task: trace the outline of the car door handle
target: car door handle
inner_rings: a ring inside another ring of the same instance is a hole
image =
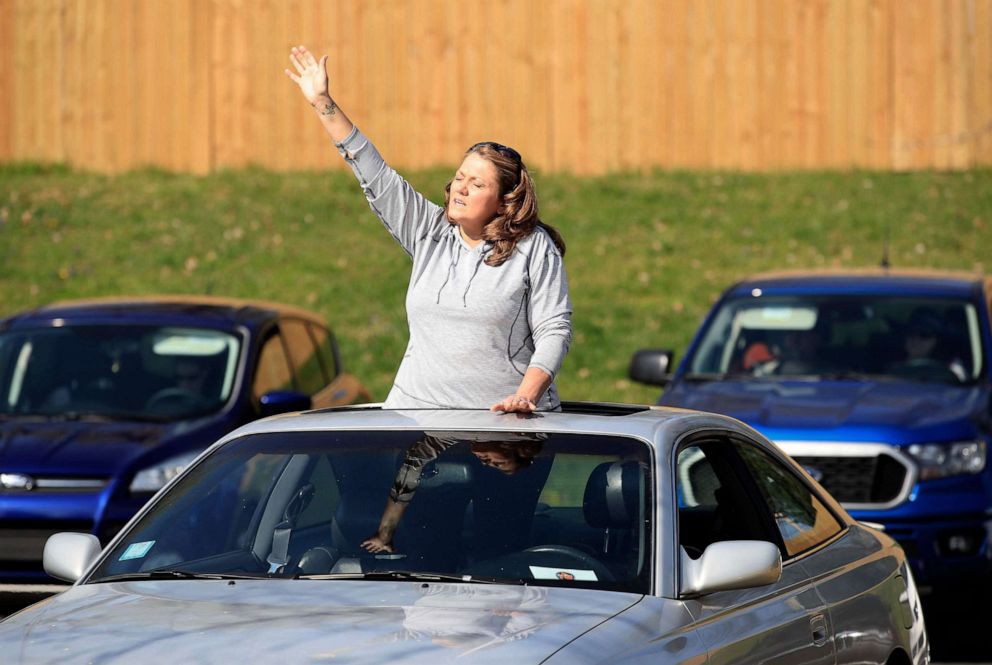
[[[812,641],[815,646],[822,646],[826,643],[828,636],[826,622],[825,618],[821,613],[810,618],[810,625],[812,636]]]

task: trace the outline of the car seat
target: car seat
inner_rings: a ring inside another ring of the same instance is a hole
[[[463,555],[463,525],[466,509],[472,495],[473,473],[470,460],[464,459],[454,459],[449,455],[443,460],[434,460],[424,467],[418,488],[397,529],[394,540],[398,552],[405,553],[408,557],[405,565],[415,569],[450,570],[454,569]]]
[[[645,489],[645,476],[643,464],[633,461],[599,464],[588,477],[583,499],[583,513],[586,521],[591,527],[602,530],[602,542],[596,556],[614,571],[617,579],[635,577],[643,562],[636,559],[645,553],[645,543],[641,542],[646,535],[641,523]]]
[[[494,469],[480,466],[475,468],[471,508],[472,540],[472,555],[475,560],[487,559],[526,548],[529,544],[538,501],[551,470],[552,462],[551,457],[537,457],[530,466],[512,475],[507,475]]]

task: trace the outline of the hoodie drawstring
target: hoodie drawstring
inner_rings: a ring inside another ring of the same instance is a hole
[[[488,251],[488,247],[484,247],[482,251],[480,251],[478,259],[476,263],[472,274],[463,292],[463,308],[467,307],[467,295],[470,288]]]
[[[438,289],[436,296],[436,304],[440,304],[440,298],[443,291],[451,280],[452,274],[458,267],[463,249],[463,247],[452,237],[449,251],[453,251],[454,255],[449,264],[445,279]],[[463,307],[467,307],[467,295],[480,268],[487,255],[491,249],[491,243],[485,240],[480,252],[472,273],[464,290],[462,298],[463,302]]]
[[[450,280],[452,272],[458,265],[461,253],[460,248],[455,242],[449,242],[449,245],[454,252],[453,260],[449,262],[449,264],[445,279],[438,289],[436,300],[436,304],[439,304],[442,291],[446,286]]]

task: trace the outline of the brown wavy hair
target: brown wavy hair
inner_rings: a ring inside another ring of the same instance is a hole
[[[484,261],[488,265],[497,267],[509,259],[518,242],[532,233],[539,225],[547,232],[563,257],[565,253],[565,242],[557,230],[539,219],[535,185],[519,154],[511,148],[492,142],[483,142],[470,147],[464,155],[475,153],[491,163],[496,171],[501,200],[496,216],[483,228],[483,239],[492,243],[492,249]],[[447,212],[450,199],[450,190],[453,181],[449,180],[445,187],[444,207]]]

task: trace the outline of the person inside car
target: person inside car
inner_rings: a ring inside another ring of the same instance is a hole
[[[292,48],[290,58],[294,71],[284,71],[295,82],[358,179],[372,209],[412,259],[413,267],[406,298],[409,333],[408,346],[384,405],[388,408],[487,408],[508,413],[561,409],[554,379],[570,346],[572,309],[563,260],[565,245],[558,231],[539,220],[535,185],[518,151],[490,140],[471,145],[446,189],[443,207],[429,201],[386,164],[373,144],[352,123],[330,95],[325,55],[319,61],[303,46]]]
[[[890,371],[900,374],[940,377],[949,373],[958,381],[965,381],[966,371],[963,362],[956,357],[948,361],[940,356],[946,351],[943,342],[943,325],[941,319],[933,309],[925,307],[915,308],[910,316],[903,343],[904,357],[890,367]]]
[[[462,441],[471,440],[471,452],[483,465],[509,476],[531,466],[542,448],[541,438],[526,434],[500,433],[493,439],[479,439],[479,433],[461,436],[451,433],[426,433],[410,447],[390,489],[388,499],[376,533],[361,543],[361,548],[373,553],[394,552],[393,537],[403,515],[419,487],[425,467],[454,445]]]

